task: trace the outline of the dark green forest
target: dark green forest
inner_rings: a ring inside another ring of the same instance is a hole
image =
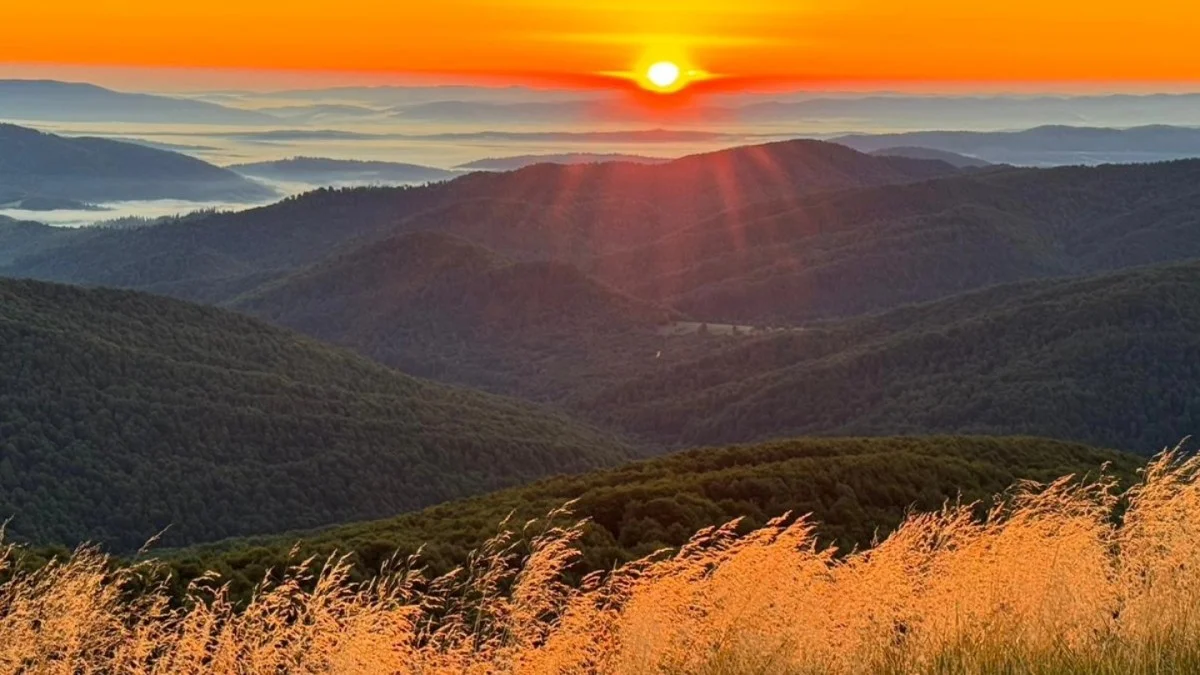
[[[128,552],[169,524],[163,544],[172,546],[384,517],[549,476],[607,467],[661,450],[802,436],[967,434],[1041,436],[1149,455],[1200,428],[1200,264],[1171,262],[1200,255],[1200,162],[1039,170],[998,167],[961,171],[937,161],[873,157],[827,143],[796,141],[731,150],[655,165],[542,165],[504,174],[479,173],[427,187],[317,191],[239,213],[204,213],[131,227],[64,230],[0,219],[0,275],[133,288],[228,308],[216,309],[130,291],[87,290],[31,281],[0,281],[0,512],[15,516],[9,530],[18,540],[70,544],[89,539]],[[819,500],[768,500],[774,489],[748,480],[767,502],[741,496],[690,511],[678,521],[604,521],[610,540],[592,540],[592,564],[677,542],[707,516],[768,515],[786,502],[828,516],[831,540],[861,543],[864,528],[887,524],[886,509],[850,516]],[[488,507],[457,540],[439,560],[446,565],[494,525],[500,508]],[[571,496],[519,497],[542,511]],[[376,552],[415,542],[416,534],[374,545]],[[532,399],[544,408],[444,383]],[[736,331],[708,329],[725,321],[741,324]]]
[[[755,338],[699,358],[664,364],[658,371],[633,378],[576,405],[597,412],[597,419],[653,439],[684,444],[744,441],[798,435],[967,433],[1040,435],[1084,442],[1145,454],[1155,453],[1200,429],[1200,262],[1147,268],[1092,278],[1012,284],[872,316],[825,323]]]
[[[467,553],[501,530],[500,524],[505,518],[519,533],[527,520],[540,518],[573,499],[571,519],[589,519],[578,573],[599,569],[684,543],[696,530],[744,516],[743,529],[750,529],[787,512],[813,515],[823,542],[849,550],[893,529],[909,509],[930,510],[961,497],[966,503],[990,499],[1021,479],[1045,481],[1071,474],[1095,478],[1107,462],[1109,474],[1130,481],[1143,460],[1130,455],[1047,439],[970,437],[800,439],[745,446],[693,450],[583,475],[542,480],[531,485],[446,504],[391,519],[343,526],[321,531],[239,540],[158,554],[171,564],[178,587],[206,570],[218,570],[242,598],[270,570],[280,570],[312,555],[322,558],[334,552],[353,553],[357,575],[368,576],[397,552],[407,556],[419,548],[432,573],[444,572],[466,560]]]
[[[403,235],[344,254],[254,290],[230,302],[231,307],[318,338],[350,348],[407,373],[535,399],[560,401],[593,382],[653,364],[666,343],[658,330],[679,316],[676,312],[620,294],[562,262],[515,262],[456,237],[429,232]],[[707,342],[694,340],[696,352],[702,354]]]
[[[272,532],[388,515],[549,475],[611,465],[630,457],[630,449],[618,440],[567,419],[516,401],[414,379],[355,355],[234,313],[129,291],[89,290],[30,281],[0,281],[0,513],[12,517],[8,535],[22,541],[71,544],[90,540],[122,550],[132,550],[169,525],[163,543],[176,545],[237,535]]]

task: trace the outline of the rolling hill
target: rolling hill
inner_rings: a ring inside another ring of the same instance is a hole
[[[654,438],[681,444],[736,442],[806,434],[842,435],[956,433],[1027,434],[1086,442],[1148,455],[1200,430],[1200,263],[1191,262],[1125,271],[1096,277],[1010,284],[880,314],[743,339],[742,344],[699,357],[674,360],[574,405],[597,415],[596,419]]]
[[[1046,439],[1007,437],[794,439],[749,446],[700,449],[577,476],[547,479],[530,485],[442,505],[391,519],[346,525],[320,531],[227,541],[166,554],[180,585],[211,568],[232,581],[235,594],[244,596],[268,569],[280,570],[312,554],[321,559],[333,552],[353,553],[359,575],[371,575],[394,553],[409,554],[423,547],[422,556],[438,572],[466,562],[467,553],[497,532],[505,517],[518,529],[527,519],[538,518],[572,500],[574,517],[590,519],[583,546],[584,558],[575,573],[598,569],[684,543],[696,530],[744,516],[747,530],[783,513],[813,514],[823,539],[848,550],[894,528],[909,509],[936,510],[948,500],[986,500],[1008,489],[1017,479],[1049,480],[1068,474],[1096,476],[1106,462],[1111,474],[1129,480],[1142,461],[1130,455]],[[302,542],[295,558],[288,553],[297,541]]]
[[[70,235],[61,228],[57,228],[34,221],[24,221],[0,215],[0,265],[4,265],[28,253],[38,250],[42,247],[48,245],[58,237],[64,234]]]
[[[563,262],[513,262],[456,237],[435,233],[413,233],[370,244],[260,287],[232,301],[228,306],[354,350],[409,373],[539,399],[560,399],[579,385],[633,359],[646,364],[662,346],[657,328],[677,317],[674,312],[633,299],[598,283]]]
[[[235,313],[127,291],[93,290],[28,281],[0,281],[0,411],[0,513],[12,518],[9,535],[41,543],[93,541],[128,551],[170,525],[165,542],[179,544],[384,516],[549,475],[611,465],[631,456],[628,447],[599,432],[523,403],[407,377],[359,357]]]
[[[1044,169],[995,168],[946,179],[833,193],[730,210],[644,245],[584,262],[583,270],[637,297],[664,304],[709,321],[748,323],[792,323],[885,310],[902,304],[930,300],[994,284],[1041,277],[1096,274],[1128,267],[1200,257],[1200,160],[1158,164]]]
[[[274,197],[274,191],[231,172],[182,154],[131,143],[88,137],[68,138],[10,124],[0,124],[0,204],[30,197],[84,201],[102,201],[169,198],[195,200],[259,201]]]

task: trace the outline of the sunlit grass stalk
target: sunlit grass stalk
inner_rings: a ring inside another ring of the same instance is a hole
[[[842,555],[817,546],[815,522],[783,516],[744,536],[735,522],[700,531],[678,553],[663,552],[570,585],[563,580],[576,559],[584,522],[561,528],[562,512],[490,540],[459,571],[427,580],[415,558],[391,561],[369,582],[352,582],[348,557],[329,557],[314,574],[309,560],[268,575],[245,607],[235,607],[221,581],[209,575],[193,583],[182,606],[169,602],[168,587],[152,565],[121,568],[95,548],[81,547],[69,559],[26,571],[16,564],[22,550],[10,547],[0,555],[0,673],[272,673],[708,673],[939,673],[1200,673],[1200,463],[1169,452],[1147,467],[1143,481],[1121,496],[1113,481],[1064,478],[1047,485],[1019,484],[982,519],[973,504],[953,504],[936,513],[911,514],[894,533],[867,549]]]

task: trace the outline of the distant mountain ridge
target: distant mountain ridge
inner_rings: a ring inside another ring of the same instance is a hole
[[[349,160],[309,157],[294,157],[288,159],[229,165],[228,169],[245,176],[277,180],[306,182],[312,184],[335,184],[349,182],[402,183],[421,183],[448,179],[460,175],[460,172],[400,162]]]
[[[202,124],[257,125],[277,123],[278,119],[265,114],[201,101],[137,93],[119,92],[89,84],[43,80],[11,80],[0,80],[0,120],[77,122],[81,121],[177,124],[182,123]]]
[[[543,163],[560,164],[582,164],[612,162],[625,162],[645,164],[659,164],[671,161],[670,159],[644,156],[612,153],[568,153],[564,154],[526,155],[480,159],[457,166],[456,168],[466,170],[509,171]]]
[[[1018,131],[981,132],[965,131],[929,131],[889,134],[862,134],[837,137],[833,141],[866,152],[877,152],[893,146],[916,146],[967,155],[994,163],[1040,166],[1142,162],[1155,162],[1200,157],[1200,128],[1158,125],[1123,128],[1111,128],[1053,125]]]
[[[267,274],[282,274],[316,262],[340,247],[410,232],[437,231],[464,237],[499,253],[519,260],[552,259],[583,261],[595,254],[654,240],[714,212],[771,199],[789,199],[822,191],[914,181],[957,173],[956,169],[942,162],[867,156],[844,147],[813,141],[790,141],[689,157],[659,165],[605,164],[567,166],[543,164],[508,173],[476,173],[427,187],[316,191],[263,208],[233,214],[216,214],[198,221],[119,232],[79,232],[49,248],[28,255],[0,270],[4,274],[67,282],[134,287],[209,301],[232,297],[211,284],[228,280],[228,270],[241,267]],[[208,272],[196,264],[180,269],[175,262],[188,252],[202,252],[221,263]]]
[[[30,198],[76,200],[84,202],[168,198],[195,200],[261,201],[275,196],[275,191],[231,172],[186,155],[136,144],[99,138],[59,136],[16,125],[0,124],[0,203]]]

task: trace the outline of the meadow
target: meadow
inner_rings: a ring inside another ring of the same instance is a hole
[[[686,546],[566,583],[565,574],[577,558],[582,523],[560,526],[567,511],[506,529],[451,574],[427,580],[416,557],[394,560],[372,581],[351,582],[346,558],[329,558],[314,577],[305,561],[268,577],[245,607],[231,603],[218,578],[206,577],[193,583],[186,603],[172,602],[156,563],[119,567],[96,548],[80,548],[70,559],[31,569],[21,567],[22,549],[11,546],[3,556],[6,580],[0,590],[0,672],[11,673],[848,673],[1190,673],[1200,667],[1200,459],[1169,452],[1148,465],[1139,483],[1122,492],[1114,479],[1064,477],[1048,484],[1018,483],[982,519],[968,503],[948,504],[938,512],[912,513],[892,535],[860,551],[841,552],[816,546],[812,521],[783,516],[748,534],[738,535],[736,522],[699,531]]]

